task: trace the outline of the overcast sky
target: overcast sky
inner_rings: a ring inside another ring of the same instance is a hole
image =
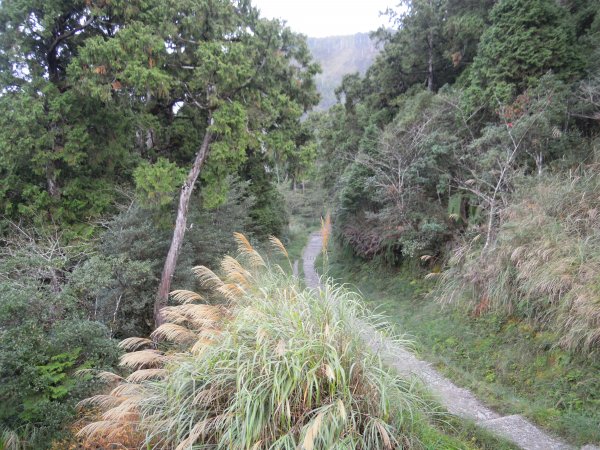
[[[336,35],[347,35],[362,32],[374,31],[381,25],[387,25],[387,17],[379,17],[379,12],[384,10],[389,6],[394,6],[397,2],[393,0],[254,0],[253,4],[260,9],[263,17],[284,19],[294,31],[305,34],[310,37],[322,37]]]

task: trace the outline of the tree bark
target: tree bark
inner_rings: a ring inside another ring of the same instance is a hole
[[[433,66],[434,61],[433,46],[433,32],[434,31],[430,30],[428,36],[428,60],[427,83],[427,88],[430,92],[434,92],[434,70]]]
[[[160,326],[164,321],[161,313],[161,309],[167,306],[169,293],[170,294],[172,278],[175,270],[178,257],[180,253],[186,229],[187,218],[189,203],[194,187],[204,162],[208,154],[212,136],[211,132],[207,130],[204,137],[203,142],[197,153],[192,167],[184,184],[181,189],[174,232],[168,254],[163,269],[157,297],[154,304],[154,318],[156,327]]]
[[[429,29],[427,38],[428,50],[428,60],[427,83],[427,89],[431,92],[435,91],[434,90],[434,40],[433,23],[435,19],[433,19],[429,25]],[[433,1],[429,0],[430,13],[433,17],[433,12],[434,8]]]

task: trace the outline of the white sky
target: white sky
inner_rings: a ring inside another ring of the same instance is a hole
[[[381,25],[387,25],[387,17],[379,17],[379,12],[384,10],[389,6],[395,6],[397,0],[254,0],[253,4],[260,9],[263,17],[272,18],[279,18],[285,20],[292,30],[305,34],[310,37],[321,37],[337,35],[347,35],[362,32],[374,31]]]

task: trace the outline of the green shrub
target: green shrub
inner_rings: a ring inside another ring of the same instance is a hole
[[[21,280],[20,284],[4,282],[0,284],[0,429],[11,429],[15,435],[28,442],[31,448],[42,449],[49,447],[53,439],[60,438],[68,434],[66,427],[74,419],[76,402],[89,395],[92,389],[97,389],[97,381],[75,375],[78,370],[92,367],[107,368],[116,364],[118,351],[116,345],[108,338],[108,330],[101,323],[88,321],[77,310],[77,300],[67,294],[58,294],[35,285],[29,280]]]

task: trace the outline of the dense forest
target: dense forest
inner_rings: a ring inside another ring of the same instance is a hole
[[[386,47],[364,77],[346,76],[337,92],[343,101],[320,118],[318,133],[322,159],[322,178],[335,199],[335,219],[338,238],[360,258],[377,259],[394,266],[414,259],[444,280],[439,285],[445,302],[474,301],[480,309],[507,309],[550,325],[557,330],[559,343],[575,351],[594,353],[599,343],[598,298],[594,295],[597,192],[597,167],[600,70],[598,66],[600,19],[596,2],[561,2],[538,0],[486,1],[408,2],[409,11],[396,17],[398,32],[379,31],[378,36]]]
[[[358,295],[328,280],[319,293],[305,288],[294,266],[310,228],[329,210],[333,227],[324,219],[324,271],[340,266],[351,284],[350,266],[359,266],[360,276],[406,279],[441,327],[440,317],[456,314],[478,333],[510,333],[532,371],[522,383],[519,364],[502,368],[514,385],[533,386],[553,404],[530,418],[576,444],[600,444],[600,258],[600,5],[597,0],[403,0],[387,12],[393,27],[373,32],[358,67],[337,54],[335,75],[320,74],[319,56],[311,53],[307,39],[278,20],[264,19],[249,0],[5,0],[0,5],[0,449],[187,448],[283,449],[514,448],[447,416],[420,384],[394,373],[354,330],[367,324],[386,334],[394,334]],[[325,111],[310,112],[320,103],[316,82],[337,77],[341,67],[359,71],[345,75],[335,90],[336,103]],[[445,337],[431,345],[449,352],[461,338]],[[486,366],[481,378],[493,383],[502,370]],[[538,382],[537,377],[562,383],[558,389]],[[433,327],[421,338],[424,343],[438,332]]]

